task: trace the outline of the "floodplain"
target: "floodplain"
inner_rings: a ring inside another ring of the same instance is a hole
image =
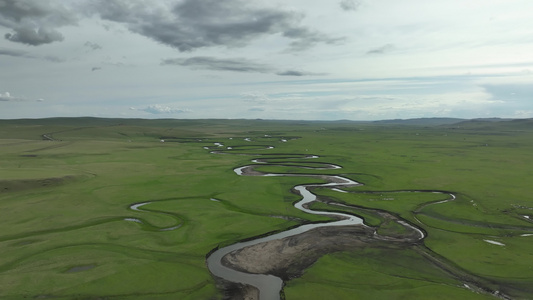
[[[305,213],[292,206],[301,197],[291,189],[299,184],[322,183],[318,177],[237,176],[235,168],[252,164],[257,172],[274,173],[338,175],[362,183],[357,186],[335,189],[319,187],[313,189],[319,200],[309,205],[314,210],[343,212],[359,216],[382,236],[401,236],[406,230],[396,219],[422,230],[425,236],[421,241],[400,247],[360,247],[322,253],[308,268],[291,271],[282,292],[284,299],[449,299],[456,296],[464,299],[533,298],[533,198],[530,191],[533,180],[533,120],[462,120],[426,123],[273,121],[263,120],[148,120],[80,118],[53,118],[48,119],[0,121],[0,208],[3,212],[0,224],[0,299],[46,298],[55,299],[221,299],[229,295],[206,268],[206,256],[215,249],[309,223],[330,222],[330,218]],[[325,163],[343,167],[317,170],[316,166]],[[268,157],[268,164],[250,162]],[[311,160],[300,160],[302,156],[317,156]]]

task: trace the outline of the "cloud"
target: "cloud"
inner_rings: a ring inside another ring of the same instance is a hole
[[[84,45],[84,46],[93,50],[98,50],[102,49],[102,45],[101,47],[99,44],[87,41]]]
[[[22,50],[18,50],[10,49],[0,48],[0,55],[10,56],[15,57],[32,57],[27,52]]]
[[[283,32],[283,36],[290,38],[295,40],[290,43],[290,47],[289,50],[294,51],[300,51],[305,50],[314,46],[319,43],[331,44],[335,44],[340,42],[344,40],[344,38],[333,38],[326,35],[317,31],[311,30],[307,28],[300,27],[288,28]]]
[[[324,73],[315,73],[302,71],[292,70],[288,70],[284,71],[275,73],[280,76],[312,76],[327,75]]]
[[[170,107],[157,104],[153,105],[151,105],[145,108],[139,110],[144,111],[153,114],[170,114],[183,113],[190,112],[190,110],[185,110],[172,108]]]
[[[340,1],[339,6],[340,4],[341,9],[345,11],[356,11],[359,7],[362,4],[358,1],[350,0],[342,0],[344,1]]]
[[[15,102],[26,101],[30,101],[32,100],[23,97],[19,97],[13,96],[8,92],[3,92],[5,93],[0,93],[0,101],[5,102]],[[40,102],[45,101],[42,99],[37,99],[39,100],[34,100]]]
[[[176,48],[182,52],[191,51],[202,48],[219,46],[232,47],[242,47],[263,36],[279,34],[284,37],[293,40],[290,46],[292,50],[304,50],[318,43],[333,43],[339,40],[301,26],[302,14],[272,8],[258,7],[245,0],[183,0],[171,6],[166,5],[161,2],[157,3],[138,0],[100,0],[94,2],[93,8],[102,19],[108,20],[125,24],[130,31],[143,35],[161,43]]]
[[[272,67],[268,65],[254,62],[243,58],[239,58],[221,59],[213,57],[205,57],[201,56],[199,57],[194,57],[186,59],[177,58],[175,59],[166,59],[161,62],[161,65],[173,65],[186,66],[195,69],[202,69],[220,71],[246,72],[253,73],[274,73],[280,76],[309,76],[326,75],[323,73],[316,73],[293,70],[277,71]]]
[[[61,41],[64,39],[61,33],[53,29],[44,28],[22,27],[17,27],[19,28],[14,28],[15,32],[14,34],[8,33],[5,34],[5,38],[13,42],[17,42],[30,45],[37,46],[42,44],[46,44],[51,43],[57,41]]]
[[[392,44],[387,44],[382,46],[368,51],[366,54],[384,54],[388,52],[389,52],[394,49],[394,45]]]
[[[65,59],[54,56],[47,56],[43,57],[45,60],[57,63],[64,62],[65,60]],[[40,58],[38,57],[32,57],[35,58]]]
[[[242,99],[249,102],[260,103],[267,103],[271,101],[271,100],[266,94],[259,92],[245,92],[240,94],[241,98]]]
[[[6,93],[0,93],[0,101],[17,101],[16,98],[12,97],[9,92],[4,92]]]
[[[248,72],[263,73],[271,72],[271,68],[268,66],[263,64],[257,63],[244,59],[220,59],[212,57],[194,57],[186,59],[166,59],[162,61],[161,65],[178,65],[191,67],[197,69],[204,69],[222,71]]]
[[[3,36],[9,41],[36,46],[64,40],[63,35],[55,29],[62,26],[76,24],[77,20],[73,13],[67,10],[65,7],[49,1],[17,0],[0,0],[0,25],[11,29],[14,33],[7,33]]]
[[[20,57],[24,58],[37,59],[42,59],[53,62],[63,62],[64,60],[58,57],[54,56],[45,56],[43,57],[32,55],[25,51],[24,50],[0,48],[0,56],[4,55],[5,56]]]
[[[93,67],[91,70],[92,72],[97,71],[103,69],[100,67]]]
[[[263,112],[266,110],[263,108],[259,108],[255,107],[257,108],[251,108],[247,111],[254,112]]]

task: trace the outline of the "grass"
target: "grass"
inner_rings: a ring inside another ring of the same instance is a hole
[[[217,299],[221,297],[205,265],[205,255],[215,247],[294,226],[302,222],[325,221],[324,217],[308,215],[290,205],[300,198],[289,191],[296,184],[321,182],[315,177],[248,177],[235,175],[233,168],[249,164],[251,159],[262,157],[277,165],[260,166],[262,172],[341,175],[365,184],[345,189],[349,194],[322,188],[314,190],[321,198],[356,206],[351,209],[319,203],[312,204],[315,209],[344,210],[359,215],[383,234],[401,231],[400,227],[379,217],[374,210],[386,210],[422,228],[428,234],[424,245],[457,268],[486,280],[514,297],[529,298],[533,295],[533,259],[530,244],[533,225],[524,215],[533,216],[533,201],[530,192],[533,140],[533,129],[529,121],[479,122],[431,127],[345,123],[244,120],[126,120],[120,119],[57,119],[0,121],[0,208],[4,213],[0,222],[0,299],[22,299],[42,296],[63,299]],[[362,299],[448,299],[452,297],[483,299],[490,297],[466,290],[462,282],[443,271],[412,249],[367,249],[325,255],[300,278],[288,282],[285,288],[286,299]],[[219,142],[234,149],[228,152],[241,155],[216,155],[203,148]],[[338,170],[315,170],[301,167],[318,167],[321,163],[332,163],[344,167]],[[149,202],[138,211],[129,209],[131,204]],[[450,197],[448,193],[456,195],[455,201],[437,203]],[[320,155],[317,159],[302,159],[302,155]],[[160,230],[180,225],[175,231]],[[499,242],[505,246],[490,244],[486,240]],[[42,140],[46,133],[53,140]]]
[[[462,299],[491,299],[492,297],[473,293],[463,288],[461,282],[450,280],[446,274],[418,256],[414,255],[412,251],[402,250],[365,249],[361,251],[355,251],[351,253],[340,253],[329,255],[321,259],[302,277],[291,281],[285,292],[287,299],[427,299],[448,299],[455,297]],[[325,279],[323,274],[329,274]],[[346,268],[347,265],[352,268]]]

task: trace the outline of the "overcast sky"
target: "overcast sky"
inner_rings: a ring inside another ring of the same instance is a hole
[[[312,0],[256,0],[0,0],[0,119],[74,116],[164,118],[240,118],[334,120],[342,119],[361,120],[430,117],[454,117],[463,118],[496,117],[533,118],[533,0]]]

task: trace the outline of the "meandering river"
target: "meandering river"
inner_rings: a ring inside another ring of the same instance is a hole
[[[282,279],[273,275],[248,273],[236,270],[224,264],[224,257],[231,253],[235,253],[251,246],[295,236],[319,227],[352,226],[362,226],[373,231],[372,241],[383,242],[402,243],[406,245],[412,245],[425,238],[424,231],[404,220],[385,211],[381,211],[378,213],[404,227],[408,233],[404,237],[380,236],[373,228],[366,226],[361,218],[349,214],[333,212],[312,210],[308,208],[308,204],[317,200],[317,196],[312,192],[312,188],[327,187],[339,192],[348,192],[341,188],[362,185],[360,183],[344,177],[334,175],[262,173],[253,169],[262,164],[297,167],[316,170],[333,169],[340,169],[340,166],[326,163],[313,163],[307,162],[299,166],[295,165],[294,159],[315,159],[320,157],[314,155],[276,154],[265,154],[266,158],[252,159],[253,165],[242,166],[234,169],[235,174],[242,176],[278,176],[311,177],[326,183],[318,184],[305,184],[297,185],[292,189],[299,194],[302,198],[293,206],[306,213],[331,217],[333,221],[324,223],[308,224],[302,225],[285,231],[251,240],[236,243],[229,246],[217,249],[208,256],[206,261],[208,269],[216,278],[220,278],[226,281],[257,288],[260,300],[279,300],[284,283]],[[478,293],[490,294],[502,299],[510,299],[508,296],[486,287],[484,280],[465,272],[419,248],[419,253],[438,266],[453,277],[463,282],[464,287]],[[227,154],[226,150],[220,151],[224,144],[216,143],[214,147],[203,147],[215,154]],[[427,203],[426,206],[455,200],[455,195],[448,192],[431,191],[435,193],[448,194],[449,199]],[[280,159],[291,160],[285,165],[279,163]],[[354,207],[338,203],[329,203],[337,206]],[[271,158],[276,158],[277,163],[268,163]],[[240,155],[249,155],[260,156],[260,154],[246,154],[240,153]],[[226,147],[227,151],[232,150],[236,147]],[[269,146],[264,148],[269,149],[274,148]],[[317,165],[317,167],[310,167],[310,165]]]
[[[283,280],[272,275],[254,274],[237,271],[222,264],[222,260],[224,256],[234,251],[250,246],[265,242],[279,239],[300,234],[315,228],[328,226],[330,227],[337,226],[358,225],[365,226],[362,219],[352,215],[341,213],[318,211],[308,209],[306,205],[318,199],[317,196],[311,192],[310,188],[321,187],[329,187],[333,189],[338,189],[342,187],[350,187],[360,185],[360,183],[344,177],[332,175],[283,174],[271,173],[260,173],[252,171],[254,164],[233,169],[236,174],[242,176],[286,176],[313,177],[327,182],[320,184],[304,184],[295,186],[294,190],[298,192],[302,198],[294,206],[304,212],[311,214],[327,216],[338,220],[326,223],[312,224],[306,224],[272,235],[244,242],[240,242],[214,251],[207,259],[207,265],[211,273],[215,276],[231,282],[254,286],[259,290],[260,300],[276,300],[280,299],[280,293],[283,286]],[[321,163],[321,167],[312,167],[306,166],[302,168],[315,169],[339,169],[340,166]],[[319,158],[313,154],[312,156],[305,156],[306,159]],[[255,159],[251,162],[258,163],[265,163],[259,159]],[[422,231],[417,229],[420,233],[420,239],[424,237]],[[221,153],[218,150],[211,153]],[[220,142],[215,145],[221,147]]]

